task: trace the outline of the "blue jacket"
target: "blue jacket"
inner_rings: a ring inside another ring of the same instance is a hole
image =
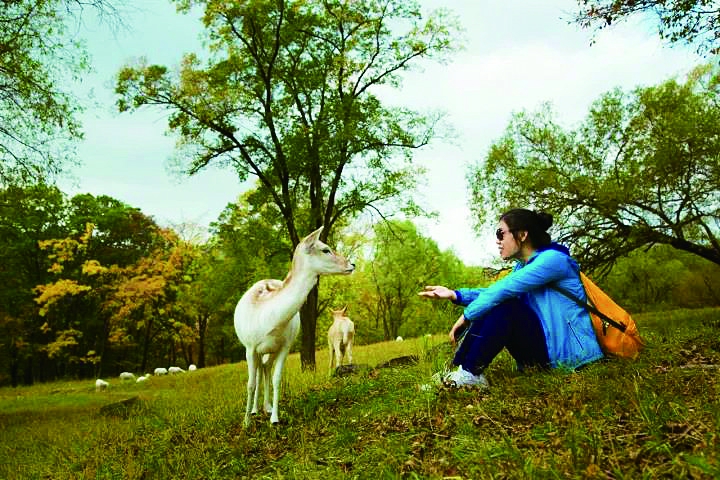
[[[566,248],[554,243],[536,251],[526,263],[518,261],[510,274],[486,288],[464,289],[456,290],[457,297],[456,304],[465,306],[464,315],[465,319],[471,322],[478,319],[492,308],[506,300],[515,297],[522,297],[539,317],[544,331],[551,366],[573,369],[603,357],[603,353],[597,341],[588,312],[560,293],[548,287],[548,284],[553,283],[569,291],[581,299],[586,300],[586,295],[579,276],[579,267]]]

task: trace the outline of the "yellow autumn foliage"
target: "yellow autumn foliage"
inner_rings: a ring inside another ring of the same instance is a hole
[[[47,353],[49,358],[53,358],[60,355],[66,348],[78,345],[77,338],[82,337],[82,332],[75,329],[66,329],[68,330],[59,331],[55,341],[50,343],[43,348]]]
[[[90,276],[105,273],[108,271],[108,268],[101,265],[99,261],[95,260],[87,260],[82,266],[82,273]]]
[[[53,265],[47,271],[58,274],[63,272],[63,264],[73,260],[76,254],[81,253],[87,250],[87,245],[92,235],[94,228],[94,224],[87,222],[84,233],[79,237],[79,241],[71,238],[42,240],[37,243],[41,250],[50,250],[53,252],[47,255],[49,260],[54,260]]]
[[[61,279],[51,284],[39,285],[33,290],[39,294],[34,300],[41,307],[39,312],[41,316],[46,315],[50,307],[55,303],[67,295],[76,295],[91,290],[91,287],[79,284],[75,281],[70,279]]]

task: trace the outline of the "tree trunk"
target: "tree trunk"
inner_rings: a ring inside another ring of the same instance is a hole
[[[192,342],[187,343],[183,342],[182,343],[182,351],[184,358],[186,367],[187,366],[188,366],[193,363],[194,363],[193,358],[193,346]]]
[[[170,345],[170,364],[174,366],[176,366],[178,362],[177,361],[177,352],[178,348],[176,342],[171,340]]]
[[[33,370],[33,354],[27,356],[26,360],[26,364],[25,368],[23,372],[24,376],[24,385],[33,385],[34,381]]]
[[[383,328],[383,335],[385,340],[389,340],[392,339],[390,330],[389,325],[388,315],[385,311],[382,318]]]
[[[144,334],[142,355],[141,366],[141,371],[147,371],[147,365],[148,361],[149,351],[151,336],[151,327],[153,322],[152,318],[146,319],[147,323],[146,328]]]
[[[10,363],[9,367],[10,371],[11,383],[13,387],[17,387],[19,383],[20,359],[18,350],[15,344],[15,340],[13,337],[10,342]]]
[[[319,297],[318,292],[318,284],[310,292],[307,297],[306,301],[300,309],[301,325],[301,350],[300,354],[301,360],[301,367],[303,371],[315,371],[316,366],[315,355],[316,333],[317,313],[318,301]]]
[[[102,337],[100,340],[98,349],[100,360],[95,364],[94,369],[95,378],[101,378],[102,376],[105,360],[105,354],[107,347],[109,337],[110,329],[110,319],[106,315],[103,321]]]
[[[390,330],[389,320],[391,313],[392,309],[388,302],[386,298],[382,302],[382,306],[379,310],[382,321],[383,331],[383,335],[385,340],[389,340],[393,339],[392,334]]]
[[[206,356],[205,349],[206,337],[207,329],[209,322],[209,314],[205,313],[198,316],[198,353],[197,364],[198,368],[204,368],[206,363],[205,356]]]

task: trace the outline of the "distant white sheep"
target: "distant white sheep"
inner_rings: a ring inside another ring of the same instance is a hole
[[[174,366],[172,366],[168,368],[168,373],[171,374],[176,374],[185,372],[185,370],[180,367]]]
[[[122,380],[135,380],[135,378],[136,378],[134,374],[130,372],[122,372],[119,377],[121,381]]]
[[[101,379],[97,379],[95,383],[95,384],[96,391],[99,391],[107,389],[109,387],[109,383]]]
[[[142,376],[141,376],[137,378],[136,383],[140,383],[144,382],[148,380],[150,376],[151,375],[147,374]]]
[[[395,341],[400,342],[404,341],[402,340],[404,339],[400,336],[397,336],[395,340]]]
[[[162,375],[166,375],[168,372],[167,368],[159,367],[154,370],[154,375],[158,376]]]
[[[188,371],[193,371],[197,370],[197,369],[196,365],[192,364],[190,364],[188,368]]]

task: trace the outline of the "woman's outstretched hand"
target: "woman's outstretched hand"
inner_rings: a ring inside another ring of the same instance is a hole
[[[446,299],[454,301],[457,299],[456,295],[454,290],[448,288],[443,286],[425,286],[423,291],[419,292],[417,295],[433,299]]]

